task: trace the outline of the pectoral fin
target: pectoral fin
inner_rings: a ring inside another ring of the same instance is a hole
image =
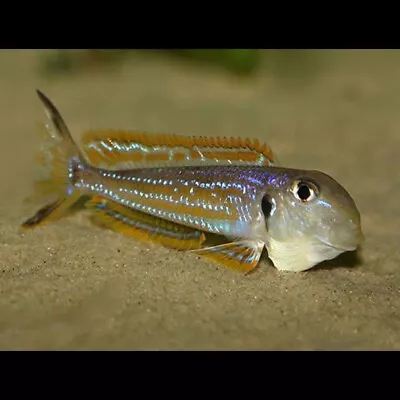
[[[241,241],[233,242],[216,246],[193,250],[192,252],[202,256],[220,264],[230,269],[247,273],[254,269],[257,265],[259,261],[264,245],[263,241],[253,240],[243,240]]]
[[[140,240],[150,241],[159,243],[167,247],[182,250],[188,250],[200,248],[205,239],[204,233],[200,231],[167,221],[130,208],[96,195],[88,203],[88,208],[96,212],[92,219],[94,223],[114,230],[136,238]]]

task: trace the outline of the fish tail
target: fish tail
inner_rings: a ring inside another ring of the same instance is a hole
[[[34,215],[23,222],[21,227],[27,229],[33,228],[38,226],[61,218],[69,214],[81,198],[83,194],[75,185],[76,181],[81,173],[87,168],[87,164],[78,147],[74,141],[64,121],[56,107],[53,104],[43,93],[37,90],[37,94],[44,105],[46,113],[53,126],[53,129],[46,125],[45,137],[42,141],[40,150],[38,154],[39,177],[35,181],[34,194],[25,200],[32,201],[42,200],[47,202]]]

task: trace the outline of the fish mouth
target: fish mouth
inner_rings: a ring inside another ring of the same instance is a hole
[[[326,240],[322,239],[320,239],[321,242],[326,245],[330,247],[343,252],[348,251],[353,251],[357,249],[360,244],[364,242],[365,238],[362,232],[359,232],[359,233],[356,238],[356,240],[353,240],[352,243],[348,244],[342,244],[332,243]]]
[[[357,249],[358,245],[346,246],[342,246],[332,245],[328,243],[324,243],[333,248],[337,250],[345,252],[346,251],[353,251]]]

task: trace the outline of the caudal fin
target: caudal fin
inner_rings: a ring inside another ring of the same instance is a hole
[[[35,200],[46,199],[46,205],[42,207],[31,217],[22,223],[21,227],[26,229],[35,227],[42,224],[59,219],[68,214],[72,207],[80,198],[81,194],[74,186],[74,180],[78,169],[84,168],[85,162],[66,125],[58,110],[54,105],[41,91],[37,90],[37,94],[44,105],[46,113],[53,126],[46,125],[45,137],[41,144],[41,146],[37,161],[40,167],[40,175],[35,182],[35,193],[29,198]]]

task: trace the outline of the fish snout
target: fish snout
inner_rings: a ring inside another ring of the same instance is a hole
[[[360,224],[356,224],[352,223],[346,230],[341,232],[341,233],[336,239],[334,246],[335,247],[348,251],[353,251],[357,249],[365,240],[365,236],[364,235]]]

